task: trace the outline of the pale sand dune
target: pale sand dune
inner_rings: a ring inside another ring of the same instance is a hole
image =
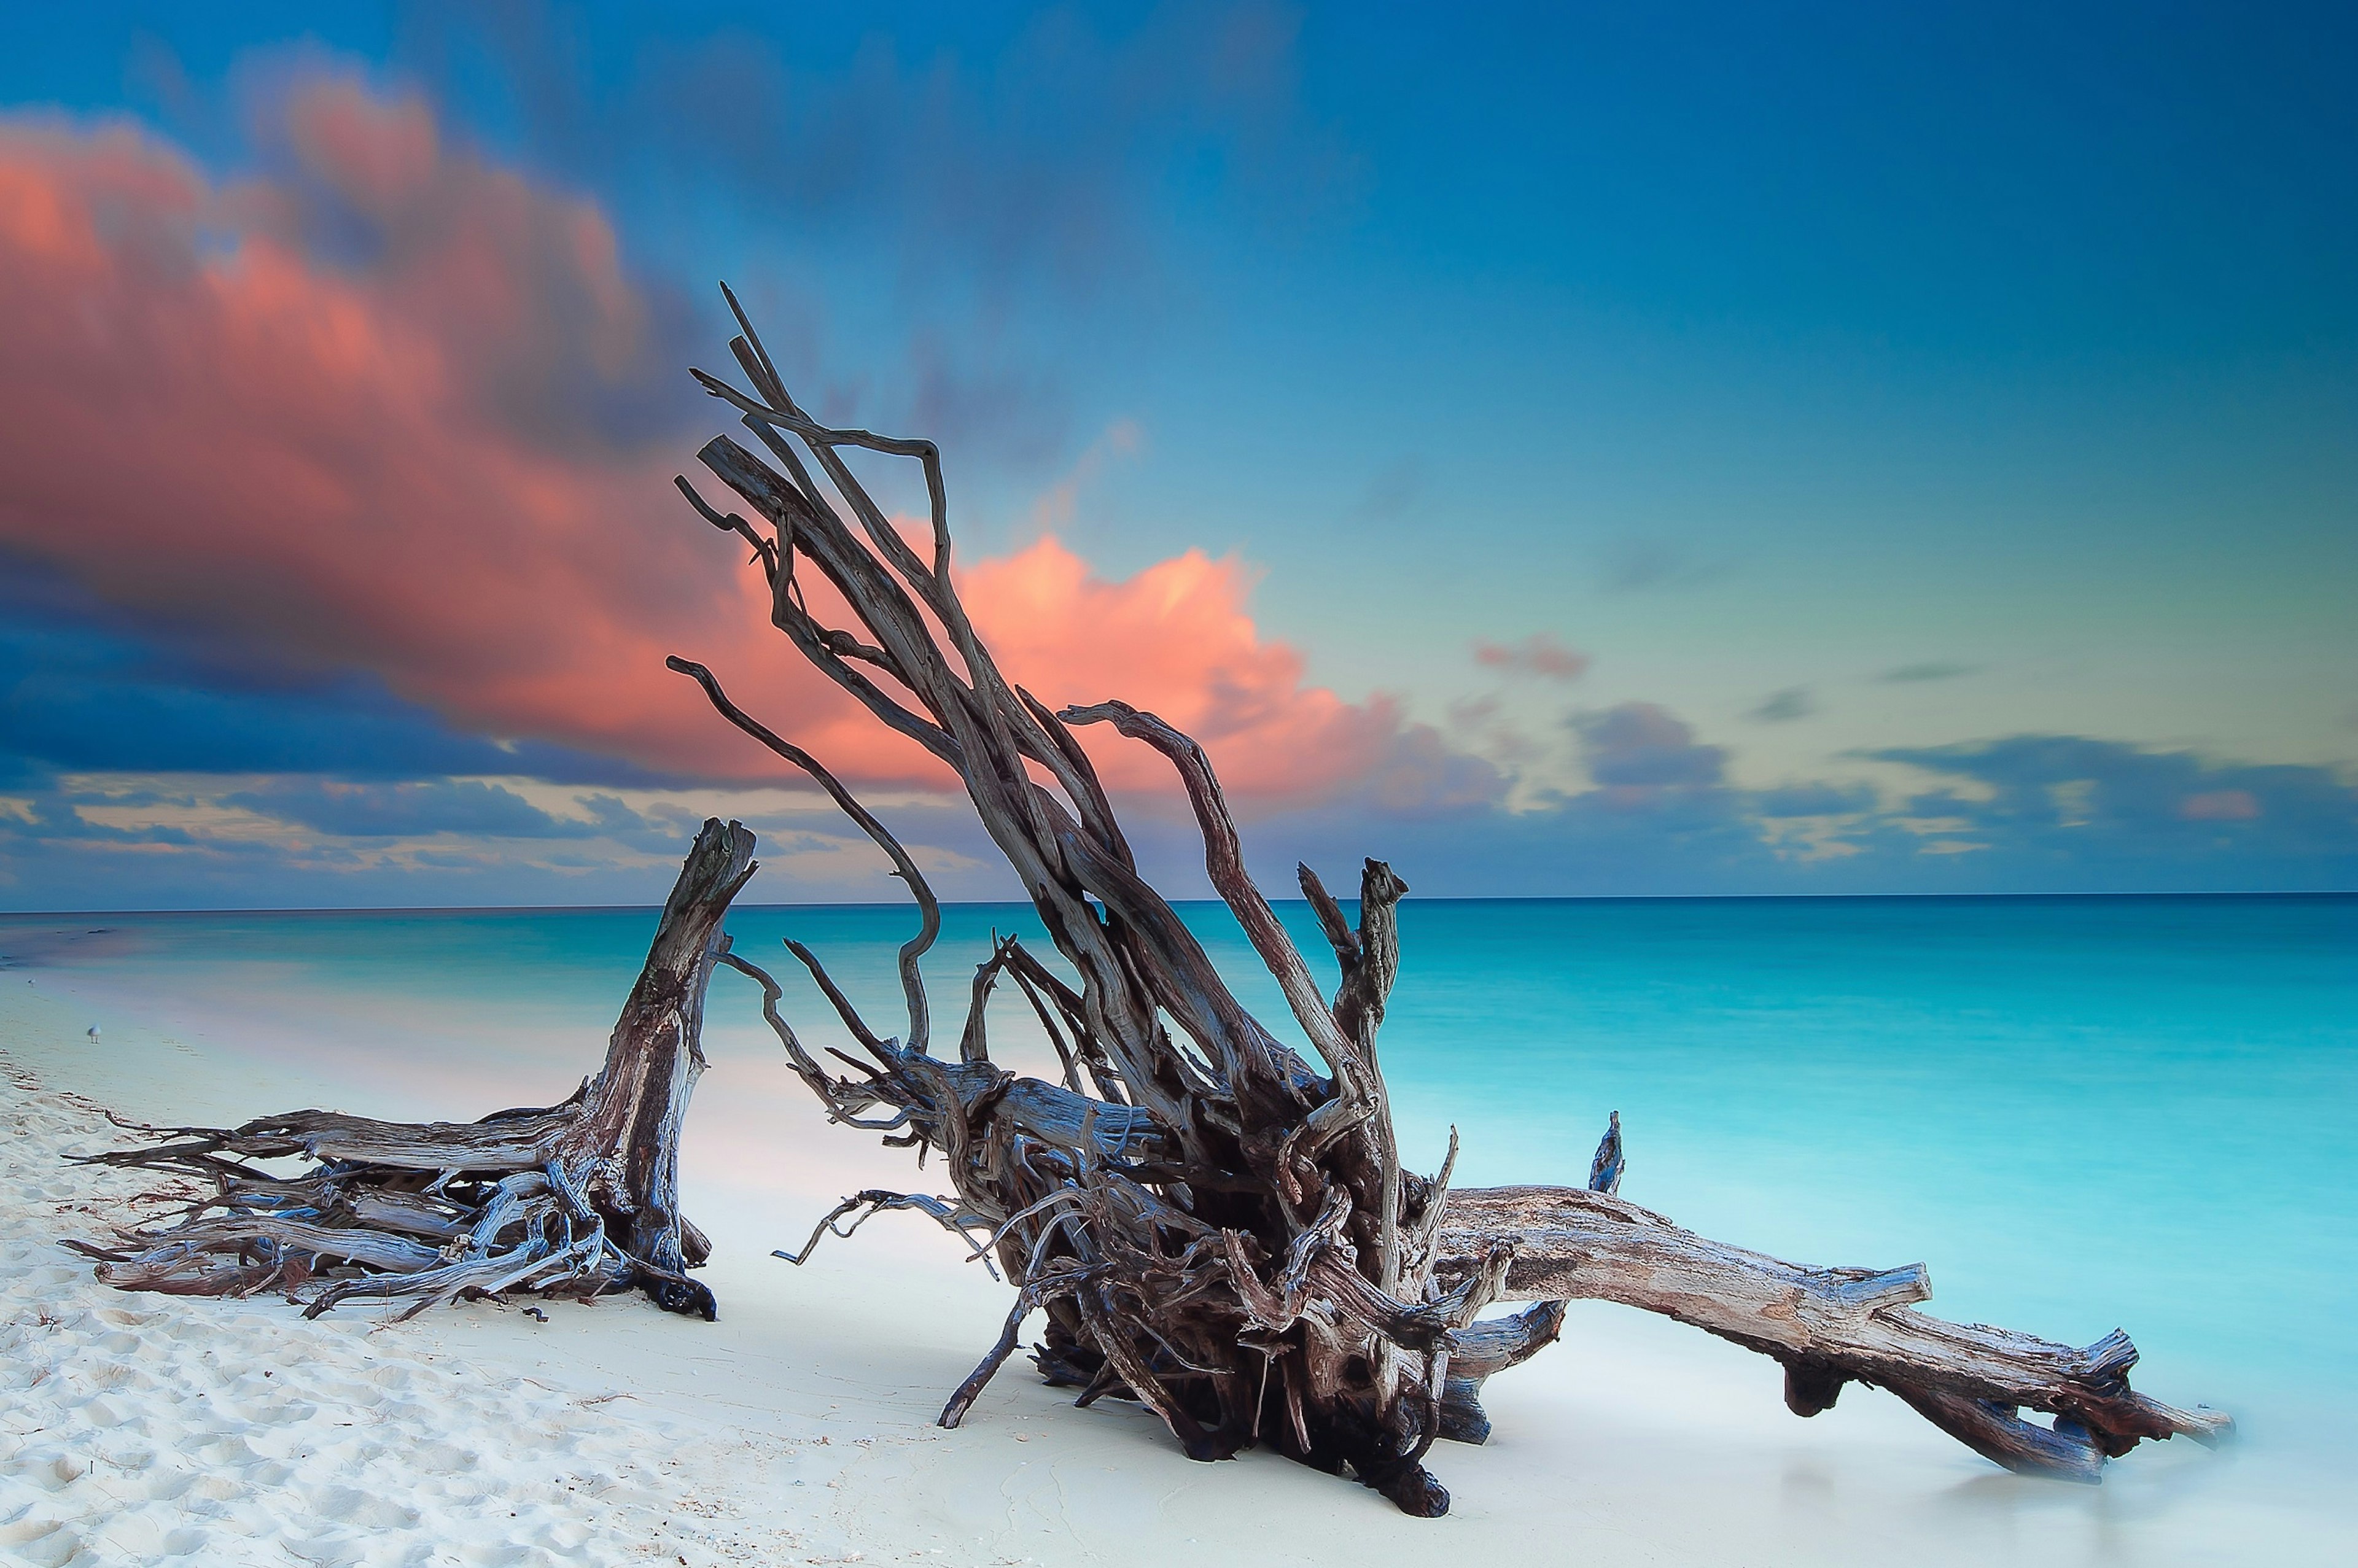
[[[92,1046],[48,979],[0,985],[0,1033],[15,1069],[0,1108],[0,1561],[38,1563],[514,1563],[914,1562],[1161,1564],[1654,1563],[2297,1564],[2342,1562],[2358,1518],[2319,1472],[2293,1470],[2258,1444],[2216,1455],[2180,1444],[2138,1451],[2099,1489],[2017,1479],[1981,1464],[1884,1396],[1854,1390],[1830,1415],[1806,1423],[1782,1411],[1773,1366],[1688,1331],[1604,1307],[1576,1309],[1564,1345],[1493,1388],[1494,1444],[1435,1454],[1456,1506],[1444,1521],[1408,1520],[1372,1494],[1260,1454],[1218,1466],[1189,1464],[1151,1419],[1128,1407],[1077,1412],[1012,1363],[956,1433],[930,1421],[995,1330],[1006,1296],[925,1227],[877,1227],[800,1271],[768,1259],[767,1248],[802,1236],[821,1194],[690,1185],[690,1206],[714,1236],[721,1323],[678,1320],[632,1298],[549,1308],[546,1323],[489,1306],[438,1310],[401,1326],[347,1311],[308,1325],[285,1305],[126,1295],[102,1288],[53,1238],[94,1232],[126,1184],[62,1159],[118,1136],[72,1088],[138,1116],[214,1119],[333,1098],[336,1087],[133,1026]]]

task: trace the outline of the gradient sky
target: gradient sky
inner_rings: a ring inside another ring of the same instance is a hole
[[[666,651],[709,660],[763,714],[867,787],[957,897],[1010,891],[944,781],[794,665],[736,560],[668,489],[722,417],[684,372],[729,364],[716,279],[739,287],[791,382],[824,416],[937,438],[945,449],[969,600],[1012,669],[1055,701],[1125,696],[1196,731],[1242,805],[1263,879],[1386,855],[1422,894],[2358,889],[2358,17],[2345,5],[1294,7],[1242,4],[1148,7],[408,6],[65,6],[15,20],[0,60],[0,906],[24,909],[625,902],[659,896],[697,819],[734,813],[764,833],[765,900],[892,897],[874,854],[661,670]],[[1157,763],[1101,748],[1174,892],[1202,885]]]

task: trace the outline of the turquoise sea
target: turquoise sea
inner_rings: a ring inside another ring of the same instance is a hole
[[[1713,1236],[1809,1262],[1931,1265],[1936,1312],[2082,1342],[2125,1325],[2146,1353],[2136,1381],[2162,1399],[2234,1410],[2252,1444],[2351,1453],[2340,1411],[2358,1382],[2358,896],[1410,902],[1402,907],[1403,964],[1382,1046],[1407,1149],[1430,1169],[1455,1123],[1464,1138],[1459,1181],[1580,1180],[1608,1111],[1622,1113],[1631,1162],[1623,1194]],[[461,1116],[560,1097],[594,1063],[654,925],[650,909],[0,916],[0,963],[93,1013],[92,1023],[174,1029],[219,1049],[347,1084],[387,1114]],[[898,1170],[863,1139],[824,1128],[760,1024],[752,987],[727,973],[717,979],[686,1180],[771,1189],[781,1242],[797,1238],[819,1196]],[[769,906],[732,914],[739,951],[775,967],[807,1039],[843,1044],[778,940],[789,934],[817,948],[883,1032],[897,1032],[892,954],[914,925],[903,906]],[[1036,931],[1026,906],[953,905],[928,969],[950,1034],[990,931]],[[1291,1022],[1223,908],[1184,911],[1265,1022]],[[1019,996],[993,1010],[1001,1060],[1044,1067]],[[1295,908],[1304,952],[1323,953],[1305,910]]]

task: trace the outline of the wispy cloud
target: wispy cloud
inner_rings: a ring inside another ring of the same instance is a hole
[[[221,796],[221,804],[343,838],[384,838],[449,834],[485,838],[580,838],[642,823],[613,796],[599,795],[597,814],[586,819],[560,818],[538,808],[511,789],[481,780],[447,778],[388,784],[299,777],[277,780]]]
[[[1308,807],[1266,802],[1245,836],[1255,866],[1275,883],[1297,858],[1333,867],[1371,852],[1390,858],[1426,896],[1515,893],[1950,892],[2358,888],[2358,792],[2326,768],[2242,764],[2073,736],[2019,736],[1966,746],[1882,752],[1933,782],[1896,796],[1862,784],[1808,781],[1749,789],[1728,780],[1725,753],[1659,706],[1631,704],[1585,715],[1574,732],[1595,782],[1503,811],[1498,777],[1414,729],[1390,745],[1390,763]],[[170,774],[9,775],[0,767],[0,907],[145,907],[246,903],[386,903],[559,902],[658,897],[683,841],[707,811],[741,816],[763,834],[771,897],[894,899],[879,860],[816,794],[764,788],[581,789],[509,777],[395,783],[332,778]],[[964,805],[920,791],[876,800],[951,897],[1005,897],[1015,892]],[[1199,886],[1202,853],[1184,814],[1148,810],[1130,817],[1142,872],[1177,892]]]
[[[1933,789],[1912,798],[1904,808],[1916,818],[1941,820],[1944,839],[1988,844],[2012,855],[2042,856],[2109,879],[2140,873],[2158,877],[2192,863],[2207,867],[2204,886],[2242,874],[2255,885],[2277,885],[2298,866],[2298,882],[2358,885],[2358,792],[2331,769],[2313,766],[2250,764],[2212,760],[2186,751],[2159,751],[2084,737],[2028,735],[1948,747],[1887,749],[1869,753],[1972,787]]]
[[[1145,431],[1136,421],[1125,418],[1111,421],[1059,480],[1048,486],[1033,503],[1033,518],[1035,526],[1044,531],[1061,532],[1070,530],[1076,521],[1079,498],[1084,489],[1095,481],[1111,461],[1137,454],[1146,446]]]
[[[0,786],[0,908],[161,908],[300,903],[323,906],[637,902],[660,897],[698,822],[714,811],[744,820],[761,835],[765,886],[774,897],[887,901],[904,897],[880,852],[814,791],[568,792],[518,778],[391,784],[311,775],[230,778],[199,774],[57,776]],[[1009,896],[1003,870],[968,851],[989,853],[968,815],[922,796],[886,802],[912,853],[950,897]]]
[[[1566,646],[1550,633],[1536,633],[1508,645],[1479,639],[1473,645],[1473,658],[1478,665],[1513,675],[1528,675],[1566,684],[1579,678],[1591,665],[1588,655]]]
[[[1628,537],[1611,542],[1603,552],[1599,581],[1607,593],[1625,593],[1686,588],[1708,582],[1725,575],[1725,565],[1700,559],[1682,546],[1660,538]]]
[[[2251,791],[2243,789],[2203,790],[2183,796],[2179,803],[2179,815],[2187,820],[2232,822],[2249,821],[2259,817],[2263,811],[2258,799]]]
[[[1256,831],[1255,860],[1278,867],[1297,855],[1325,865],[1357,853],[1382,853],[1424,894],[1705,893],[1944,893],[2358,889],[2358,790],[2330,768],[2244,764],[2085,737],[2019,736],[1964,746],[1880,752],[1876,759],[1931,771],[1929,787],[1895,795],[1861,784],[1807,782],[1749,789],[1730,782],[1721,750],[1700,742],[1685,721],[1647,704],[1585,715],[1581,740],[1595,787],[1559,792],[1531,810],[1472,812],[1429,822],[1389,820],[1361,810],[1285,816]]]
[[[910,46],[881,24],[859,26],[840,50],[808,28],[791,51],[749,27],[648,23],[620,78],[586,70],[574,25],[541,7],[427,5],[408,17],[406,58],[415,69],[454,83],[470,63],[487,60],[509,86],[519,135],[543,166],[688,188],[800,224],[861,232],[925,293],[975,289],[992,310],[1024,292],[1048,292],[1066,304],[1119,287],[1134,307],[1165,285],[1154,214],[1142,198],[1175,163],[1195,181],[1275,225],[1351,201],[1364,177],[1356,158],[1300,91],[1300,13],[1265,0],[1228,0],[1102,16],[1062,6],[1035,13],[981,47]]]
[[[1722,780],[1727,754],[1723,747],[1697,743],[1693,727],[1656,704],[1631,701],[1600,711],[1574,714],[1568,721],[1579,736],[1582,758],[1592,779],[1601,786],[1638,791],[1714,785]]]
[[[1951,680],[1977,673],[1976,667],[1955,663],[1933,661],[1911,664],[1882,671],[1873,677],[1877,682],[1891,684],[1913,684]]]
[[[1809,688],[1797,687],[1783,689],[1770,695],[1745,716],[1755,721],[1773,723],[1792,722],[1811,716],[1819,710]]]

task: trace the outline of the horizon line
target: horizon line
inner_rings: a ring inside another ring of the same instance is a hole
[[[1910,892],[1729,893],[1648,893],[1440,895],[1403,900],[1402,904],[1628,903],[2026,901],[2029,900],[2358,899],[2358,888],[2346,889],[2108,890]],[[0,910],[0,920],[225,914],[465,914],[643,912],[663,908],[662,901],[568,904],[248,905],[156,908]],[[731,913],[752,910],[914,908],[907,900],[741,903],[731,905]],[[1027,899],[936,900],[942,909],[1033,907]],[[1200,904],[1227,907],[1221,897],[1167,899],[1174,907]],[[1271,905],[1307,905],[1305,898],[1269,898]],[[1357,905],[1358,898],[1338,897],[1342,904]]]

